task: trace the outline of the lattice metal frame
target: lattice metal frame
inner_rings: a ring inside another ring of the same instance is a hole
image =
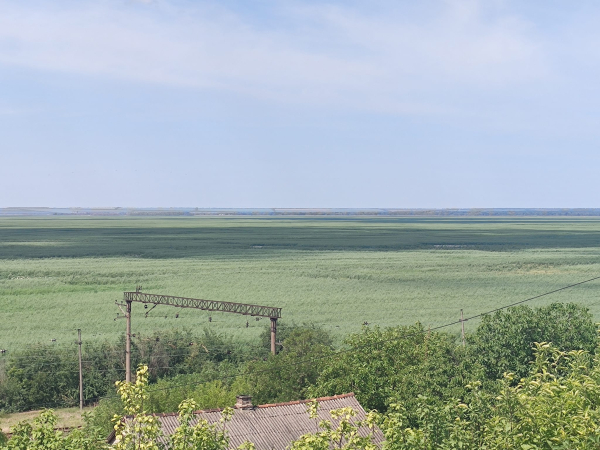
[[[138,302],[148,304],[167,305],[185,308],[193,308],[208,311],[216,311],[269,318],[276,319],[281,318],[281,308],[239,303],[198,299],[140,292],[124,292],[124,302]]]

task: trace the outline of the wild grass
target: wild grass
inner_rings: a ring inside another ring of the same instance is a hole
[[[13,426],[23,421],[31,423],[39,416],[40,410],[17,413],[0,413],[0,432],[8,433]],[[61,408],[55,410],[58,420],[57,427],[62,428],[73,428],[83,426],[84,422],[81,411],[77,408]],[[93,408],[87,407],[82,412],[90,412]]]
[[[338,337],[360,329],[364,322],[385,326],[420,322],[431,327],[458,319],[462,308],[466,317],[589,278],[600,275],[600,220],[596,218],[349,218],[73,218],[56,217],[50,218],[0,218],[0,349],[12,350],[25,344],[40,342],[74,346],[77,328],[82,328],[84,340],[115,339],[124,332],[124,321],[113,320],[119,311],[114,302],[122,298],[122,292],[141,284],[144,291],[200,298],[278,306],[283,308],[284,321],[320,323]],[[159,306],[144,319],[145,309],[134,303],[133,332],[143,332],[180,327],[200,329],[206,326],[245,341],[256,338],[267,322],[249,317]],[[600,282],[594,282],[532,302],[533,306],[555,301],[573,301],[589,306],[594,316],[600,318]],[[448,331],[459,332],[458,325]],[[467,330],[476,324],[468,321]]]

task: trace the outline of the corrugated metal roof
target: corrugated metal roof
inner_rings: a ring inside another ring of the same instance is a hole
[[[251,409],[236,409],[230,422],[225,425],[230,441],[229,449],[234,449],[246,441],[254,443],[257,450],[284,450],[295,440],[305,434],[320,431],[317,424],[322,420],[331,420],[333,424],[337,426],[337,421],[333,420],[329,414],[331,410],[347,407],[352,407],[357,414],[353,420],[365,420],[365,411],[352,393],[328,397],[318,398],[319,407],[317,419],[310,419],[307,410],[307,404],[310,400],[256,406]],[[161,414],[157,416],[161,424],[162,431],[165,436],[170,436],[179,425],[177,414]],[[221,416],[221,410],[196,411],[193,425],[201,418],[212,424],[218,423]],[[373,440],[377,443],[383,442],[383,434],[377,429]],[[366,435],[369,431],[365,429],[361,434]]]

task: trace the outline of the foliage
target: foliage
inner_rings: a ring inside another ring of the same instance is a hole
[[[75,352],[63,347],[35,345],[13,353],[9,356],[4,379],[0,384],[0,408],[10,412],[32,409],[39,405],[72,406],[79,403],[78,363]],[[149,367],[149,380],[154,381],[167,375],[198,373],[207,381],[211,380],[210,370],[221,364],[235,365],[248,357],[243,348],[213,330],[205,329],[197,335],[188,330],[177,330],[145,336],[137,335],[132,342],[132,366],[144,363]],[[91,402],[100,397],[110,394],[115,382],[123,376],[125,363],[123,353],[124,335],[115,343],[104,342],[84,344],[83,369],[84,398]],[[171,411],[175,410],[182,399],[171,404]],[[220,366],[218,371],[221,375],[226,366]]]
[[[350,335],[346,341],[348,349],[335,357],[324,361],[324,366],[315,385],[307,391],[314,397],[354,392],[363,407],[384,412],[387,408],[389,399],[393,397],[411,409],[419,395],[425,395],[440,399],[449,399],[463,394],[466,377],[470,375],[467,367],[463,366],[462,348],[456,346],[453,337],[442,333],[428,332],[420,323],[412,326],[381,329],[377,327],[365,327],[361,333]]]
[[[179,407],[179,421],[180,425],[170,437],[170,450],[187,450],[191,449],[204,450],[224,450],[228,448],[229,440],[225,428],[225,424],[231,419],[233,412],[233,408],[227,408],[223,410],[220,422],[221,428],[216,424],[210,424],[205,420],[198,420],[196,425],[192,426],[193,412],[199,409],[198,405],[192,400],[185,400]]]
[[[149,398],[146,392],[148,381],[148,366],[141,366],[137,369],[135,382],[130,382],[120,381],[116,382],[117,389],[122,401],[126,417],[116,415],[113,419],[116,439],[114,446],[115,450],[160,450],[158,440],[161,435],[160,425],[156,416],[149,415],[144,408],[144,402]]]
[[[226,361],[219,363],[207,362],[199,373],[178,375],[174,377],[160,379],[146,390],[148,397],[144,404],[146,410],[150,413],[176,412],[180,403],[187,399],[195,401],[201,409],[223,408],[234,405],[236,395],[250,392],[248,384],[243,378],[234,376],[241,369],[236,365]],[[86,424],[103,428],[108,435],[112,429],[111,421],[114,415],[124,415],[123,404],[120,399],[108,397],[104,399],[86,416]],[[226,377],[225,381],[219,380]]]
[[[404,405],[394,403],[386,415],[380,418],[380,425],[386,438],[385,450],[477,449],[482,448],[493,450],[509,449],[540,450],[563,449],[597,449],[600,445],[600,360],[597,356],[593,358],[585,351],[564,352],[546,343],[535,345],[535,361],[530,375],[513,385],[514,373],[505,374],[500,395],[491,395],[479,389],[478,383],[470,385],[471,392],[465,401],[451,401],[442,406],[425,397],[419,397],[417,426],[409,426],[408,413]]]
[[[565,351],[582,349],[593,353],[596,345],[596,327],[588,310],[584,305],[553,303],[545,307],[533,308],[526,306],[519,306],[502,311],[498,311],[492,315],[484,316],[475,333],[469,337],[469,347],[474,359],[483,367],[486,377],[493,380],[501,378],[504,372],[514,372],[516,381],[528,374],[534,358],[535,342],[550,342],[559,349]]]
[[[144,408],[144,402],[147,401],[148,370],[147,366],[140,366],[137,371],[136,381],[132,383],[124,382],[116,382],[127,417],[114,416],[116,438],[114,446],[115,450],[158,450],[163,448],[167,450],[226,450],[229,443],[225,425],[233,415],[233,408],[225,408],[221,414],[220,424],[210,424],[204,420],[198,420],[194,426],[194,411],[199,410],[199,406],[195,401],[188,399],[183,401],[179,406],[179,425],[168,439],[164,439],[157,416],[147,414]],[[253,450],[252,444],[247,443],[241,447]]]
[[[333,423],[329,420],[324,420],[318,421],[318,402],[314,401],[308,404],[308,413],[311,418],[318,422],[318,427],[321,431],[305,434],[291,444],[289,450],[328,450],[332,448],[348,450],[374,450],[378,449],[373,440],[375,429],[376,414],[372,413],[367,414],[366,420],[361,421],[355,420],[356,412],[350,407],[341,408],[330,411],[330,415],[337,424]]]
[[[306,331],[312,341],[320,345],[331,347],[333,346],[333,337],[323,328],[314,323],[310,323],[306,322],[301,324],[289,323],[284,320],[278,320],[277,325],[277,341],[283,344],[292,334],[297,334]],[[271,352],[271,337],[270,324],[267,324],[263,329],[259,337],[260,347],[264,350],[267,355]],[[278,346],[277,351],[285,350],[284,344],[282,347]]]
[[[25,422],[21,422],[12,428],[12,437],[6,442],[5,446],[0,448],[7,450],[98,450],[108,448],[99,433],[89,429],[85,433],[80,430],[75,430],[68,434],[56,430],[56,416],[52,410],[44,410],[40,414],[34,421],[33,425]]]
[[[120,397],[109,397],[101,400],[91,411],[84,414],[85,429],[100,429],[105,437],[109,435],[114,430],[113,418],[116,416],[125,416],[125,411]]]
[[[52,351],[42,352],[38,346],[27,348],[23,351],[11,356],[6,369],[6,377],[3,384],[3,394],[0,398],[0,408],[7,410],[24,410],[36,405],[51,405],[61,400],[66,406],[72,406],[76,404],[78,397],[78,371],[77,360],[63,351]]]
[[[317,327],[299,327],[292,330],[283,342],[283,349],[276,355],[271,355],[264,361],[257,361],[248,363],[246,380],[249,388],[249,392],[253,395],[255,402],[260,403],[282,402],[306,398],[308,394],[308,390],[316,381],[328,355],[332,354],[331,339],[327,333]]]

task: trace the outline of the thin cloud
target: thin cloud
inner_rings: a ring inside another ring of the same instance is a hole
[[[567,24],[552,35],[507,2],[468,1],[431,1],[409,6],[395,2],[375,2],[364,8],[343,3],[307,6],[305,2],[266,3],[268,19],[258,19],[250,13],[208,3],[167,1],[106,1],[55,4],[51,6],[22,2],[0,4],[0,64],[94,77],[196,89],[232,92],[264,101],[396,114],[490,116],[490,122],[498,121],[493,116],[514,108],[513,103],[544,104],[558,84],[572,82],[574,75],[561,66],[561,61],[568,57],[576,77],[586,77],[576,69],[586,55],[568,54],[575,48],[594,48],[591,27],[581,31]],[[482,112],[476,105],[486,104],[497,105]],[[568,49],[559,42],[564,38],[569,41]]]
[[[456,109],[453,91],[460,89],[476,90],[507,89],[539,82],[549,76],[547,43],[532,23],[506,9],[492,3],[455,1],[424,3],[417,11],[385,4],[373,13],[345,5],[308,7],[301,3],[271,6],[271,12],[280,26],[262,24],[247,14],[217,6],[135,0],[127,4],[115,2],[78,2],[61,6],[28,6],[25,2],[0,5],[0,64],[99,77],[194,88],[231,91],[268,100],[400,113],[429,114],[449,113]]]

